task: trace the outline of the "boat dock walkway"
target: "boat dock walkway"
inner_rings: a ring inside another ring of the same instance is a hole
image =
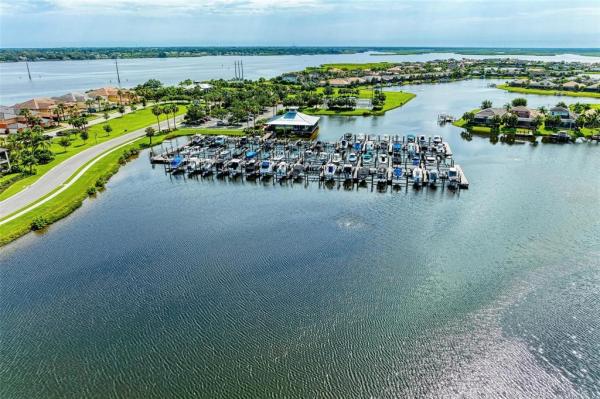
[[[175,146],[158,155],[151,155],[151,162],[165,165],[165,173],[184,174],[190,177],[206,178],[210,176],[221,178],[255,180],[269,180],[280,182],[316,181],[348,187],[370,185],[382,190],[392,187],[448,187],[452,189],[467,189],[469,184],[461,165],[455,165],[450,145],[439,136],[428,137],[423,135],[390,136],[358,135],[348,133],[335,142],[215,136],[193,136],[189,143]]]

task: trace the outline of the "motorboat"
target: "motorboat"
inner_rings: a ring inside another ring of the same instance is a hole
[[[337,165],[332,162],[330,162],[326,164],[324,172],[324,176],[325,180],[331,180],[335,179],[336,172],[337,170]]]
[[[401,184],[403,176],[403,169],[400,167],[396,167],[393,169],[392,178],[392,184]]]
[[[428,156],[427,155],[426,160],[427,165],[429,165],[433,166],[437,164],[437,160],[436,157],[432,156]]]
[[[378,185],[380,185],[387,184],[388,178],[388,170],[387,166],[379,166],[377,169],[376,175],[375,179]]]
[[[373,141],[369,140],[365,142],[364,149],[365,152],[372,152],[374,149],[374,145]]]
[[[453,187],[457,186],[458,184],[458,172],[456,168],[452,167],[450,168],[449,168],[447,173],[448,181],[449,185]]]
[[[320,153],[318,158],[320,163],[323,165],[327,163],[329,159],[329,154],[326,152],[322,152]]]
[[[383,165],[387,166],[389,162],[389,158],[388,158],[387,154],[383,153],[379,153],[377,157],[377,165]]]
[[[286,178],[287,176],[288,170],[288,166],[286,162],[284,161],[282,161],[277,164],[277,165],[275,173],[276,173],[276,177],[279,179]]]
[[[348,157],[348,162],[354,165],[357,163],[358,158],[356,154],[356,153],[352,152],[354,153],[350,153]]]
[[[257,163],[256,159],[252,158],[245,162],[244,169],[244,173],[245,171],[246,178],[252,178],[256,177],[257,171]]]
[[[340,165],[340,164],[342,161],[342,155],[338,152],[337,152],[333,154],[332,159],[332,163],[337,164],[335,165]]]
[[[190,157],[188,160],[186,168],[189,174],[195,173],[200,168],[201,162],[200,158],[194,157]]]
[[[230,160],[227,165],[229,176],[234,177],[239,176],[242,172],[242,161],[239,159],[235,158],[231,160]]]
[[[431,186],[435,186],[439,178],[439,171],[436,169],[430,169],[432,170],[428,170],[428,179],[429,183]]]
[[[272,176],[273,174],[273,166],[271,161],[269,160],[264,160],[260,162],[260,164],[259,173],[260,177],[265,177]]]
[[[415,186],[421,186],[421,185],[423,181],[423,172],[421,168],[419,167],[415,167],[412,172],[412,176],[413,182]]]
[[[442,137],[438,135],[434,135],[436,136],[433,136],[433,144],[437,145],[442,143]]]
[[[392,144],[392,153],[395,154],[400,153],[402,150],[402,144],[397,142]]]
[[[373,164],[373,156],[369,151],[362,156],[363,165],[369,165]]]
[[[204,176],[212,174],[214,171],[214,160],[210,159],[209,159],[202,163],[201,169],[201,173],[203,177]]]
[[[415,135],[410,134],[408,135],[407,136],[407,142],[410,143],[414,143],[416,138],[415,139]]]
[[[304,177],[305,173],[305,166],[299,163],[297,163],[292,166],[291,175],[292,179],[300,179]]]
[[[352,178],[353,165],[349,163],[345,164],[344,164],[342,168],[342,172],[346,181]]]
[[[409,157],[412,158],[417,152],[417,147],[414,142],[409,142],[407,145],[407,152]]]
[[[368,178],[370,171],[371,170],[367,167],[360,167],[357,174],[357,177],[359,181],[364,181]]]
[[[221,135],[216,137],[215,136],[214,143],[217,145],[224,145],[226,141],[226,137]]]
[[[231,151],[229,150],[224,150],[220,152],[218,157],[222,160],[227,160],[231,158]]]

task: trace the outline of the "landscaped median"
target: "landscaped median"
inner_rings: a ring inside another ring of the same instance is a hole
[[[36,181],[51,169],[73,156],[89,148],[120,136],[154,124],[157,122],[156,116],[152,113],[151,107],[121,116],[123,117],[111,119],[105,123],[94,125],[88,128],[89,140],[83,141],[78,137],[74,139],[71,145],[67,147],[63,147],[59,144],[60,138],[56,138],[52,139],[50,149],[54,154],[54,159],[46,164],[36,166],[37,173],[29,176],[18,174],[7,175],[0,177],[0,201],[4,200],[19,192]],[[180,115],[186,112],[186,105],[178,104],[179,110],[175,115]],[[104,130],[103,125],[108,125],[113,129],[108,135]],[[161,117],[161,123],[165,122],[165,117]]]
[[[149,146],[149,138],[141,137],[123,145],[108,150],[84,165],[69,178],[65,184],[71,183],[69,187],[56,194],[64,186],[60,186],[45,196],[0,220],[0,247],[26,234],[32,230],[39,230],[65,217],[81,206],[86,198],[95,196],[103,190],[106,183],[119,169],[126,162],[137,155],[138,151]],[[167,134],[153,137],[152,145],[159,145],[162,141],[181,136],[186,136],[198,134],[243,136],[243,130],[220,129],[183,128]],[[13,218],[7,222],[3,221]],[[13,217],[21,213],[18,217]]]
[[[521,87],[517,87],[511,86],[507,84],[502,84],[500,85],[496,85],[496,89],[497,88],[511,92],[523,93],[525,94],[548,95],[560,96],[583,97],[600,98],[600,93],[596,92],[578,91],[569,91],[550,89],[537,89]]]

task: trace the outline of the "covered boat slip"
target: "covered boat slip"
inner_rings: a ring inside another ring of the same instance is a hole
[[[190,143],[175,148],[151,158],[152,163],[165,163],[165,172],[202,179],[216,177],[232,180],[286,182],[292,183],[318,181],[330,187],[336,184],[348,188],[372,185],[381,191],[391,187],[406,187],[425,188],[448,187],[453,189],[468,188],[468,180],[459,165],[455,165],[449,145],[439,136],[430,137],[409,135],[405,136],[378,136],[346,134],[336,142],[329,142],[283,139],[267,141],[263,138],[194,136]]]
[[[309,115],[299,112],[297,107],[291,107],[284,114],[275,116],[267,122],[265,128],[270,131],[283,135],[311,136],[318,128],[320,117]]]

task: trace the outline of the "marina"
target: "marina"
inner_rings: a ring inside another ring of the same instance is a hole
[[[377,187],[377,191],[385,191],[390,187],[395,188],[406,187],[425,188],[447,187],[451,189],[468,189],[469,183],[462,168],[455,163],[450,145],[441,136],[411,135],[376,135],[346,133],[338,141],[316,141],[196,135],[186,144],[170,148],[160,154],[150,154],[151,163],[164,165],[165,173],[180,174],[196,178],[220,178],[252,180],[269,180],[281,183],[318,182],[330,187],[336,184],[349,189],[359,186]]]

